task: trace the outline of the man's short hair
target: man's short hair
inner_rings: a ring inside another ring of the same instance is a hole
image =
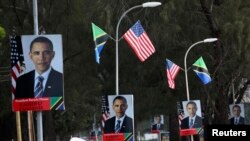
[[[154,116],[155,118],[158,117],[161,119],[161,115],[156,115]]]
[[[238,105],[234,105],[232,108],[232,109],[237,108],[241,111],[241,107]]]
[[[36,38],[31,42],[30,47],[30,52],[32,49],[32,47],[34,43],[42,42],[43,43],[47,43],[48,44],[50,49],[53,50],[53,44],[51,40],[46,37],[40,36]]]
[[[186,107],[190,104],[195,106],[197,109],[197,104],[193,101],[189,101],[186,105]]]
[[[125,97],[121,96],[118,96],[114,98],[113,103],[113,105],[116,100],[121,100],[125,102],[127,105],[127,101]]]

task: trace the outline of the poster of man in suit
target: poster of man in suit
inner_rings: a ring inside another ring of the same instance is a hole
[[[200,101],[198,100],[191,100],[189,101],[183,101],[182,103],[184,111],[184,115],[185,115],[183,119],[181,121],[181,126],[180,124],[181,129],[199,128],[203,127],[202,126],[202,118]]]
[[[24,59],[25,69],[21,75],[17,77],[16,84],[15,96],[13,104],[14,110],[22,111],[33,110],[52,110],[50,109],[64,110],[64,102],[63,98],[64,94],[63,83],[63,74],[62,39],[62,35],[22,35],[21,38],[23,54]]]
[[[165,130],[164,120],[164,116],[162,115],[154,115],[153,120],[153,122],[151,126],[151,131],[161,131]]]
[[[134,115],[133,110],[134,112],[133,101],[133,95],[109,95],[108,98],[109,106],[111,110],[110,109],[110,114],[109,119],[106,120],[104,127],[104,133],[133,133],[134,128]]]
[[[242,104],[231,104],[230,106],[229,104],[230,112],[231,110],[230,115],[229,121],[231,125],[244,125],[245,123],[245,114],[244,105]]]
[[[179,107],[177,103],[178,117],[180,125],[180,130],[181,140],[183,141],[190,140],[192,135],[194,140],[195,141],[199,141],[199,137],[202,130],[203,132],[202,121],[202,117],[200,100],[190,100],[188,101],[182,101],[182,105],[179,105]],[[183,110],[181,109],[182,107],[183,109]]]

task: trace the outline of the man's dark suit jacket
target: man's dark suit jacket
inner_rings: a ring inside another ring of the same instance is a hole
[[[193,128],[201,128],[202,126],[202,118],[199,116],[197,114],[194,122]],[[185,118],[181,121],[181,129],[189,129],[189,117],[187,117]],[[191,136],[182,136],[181,139],[181,141],[187,141],[188,139],[191,140],[190,137]],[[194,141],[199,141],[199,136],[197,135],[193,135],[194,139]]]
[[[34,98],[34,84],[35,70],[33,70],[21,76],[17,79],[16,88],[15,98],[17,99],[24,98]],[[48,79],[45,87],[43,96],[41,97],[56,97],[63,96],[63,74],[53,69],[51,69],[51,71],[49,75],[48,74]]]
[[[197,114],[194,122],[193,128],[201,128],[202,126],[202,118],[199,116]],[[189,129],[189,117],[187,117],[185,118],[181,121],[181,129]]]
[[[121,127],[120,133],[133,133],[133,123],[132,118],[131,118],[127,116],[125,116],[124,120]],[[109,119],[105,122],[104,133],[115,133],[115,122],[116,118],[115,116]]]
[[[153,124],[155,125],[152,125],[152,129],[150,130],[164,130],[164,124],[160,124],[160,129],[157,129],[157,124]]]
[[[244,118],[240,116],[238,123],[238,125],[243,125],[245,123]],[[230,119],[230,124],[233,125],[234,125],[235,118],[233,117],[231,118]]]

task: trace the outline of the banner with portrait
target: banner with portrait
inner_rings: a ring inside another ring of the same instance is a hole
[[[63,57],[62,36],[58,34],[53,35],[21,35],[21,45],[17,46],[12,45],[11,51],[12,71],[12,90],[13,96],[12,107],[13,111],[33,111],[56,110],[65,110],[64,102],[63,61]]]
[[[106,140],[106,139],[110,140],[112,139],[117,140],[121,138],[121,134],[123,134],[124,138],[124,141],[134,141],[134,110],[133,95],[127,95],[123,94],[125,95],[108,95],[109,115],[106,120],[103,129],[103,139]]]
[[[159,133],[165,130],[164,117],[164,115],[162,114],[157,114],[153,116],[151,120],[151,133]]]
[[[244,125],[245,123],[245,111],[244,104],[230,104],[229,107],[230,111],[229,122],[231,125]]]
[[[203,130],[202,119],[201,107],[200,100],[191,100],[187,101],[182,101],[181,106],[180,103],[177,103],[177,107],[180,129],[180,135],[183,136],[195,135],[201,133]],[[181,108],[183,109],[180,109]]]

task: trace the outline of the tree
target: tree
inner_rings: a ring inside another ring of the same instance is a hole
[[[168,117],[171,124],[170,131],[174,140],[178,140],[176,102],[186,100],[184,73],[180,72],[176,79],[176,90],[168,89],[164,62],[167,57],[183,68],[184,53],[191,44],[209,37],[216,37],[220,40],[215,44],[203,44],[190,52],[187,63],[189,67],[202,55],[214,81],[208,85],[204,86],[190,69],[188,73],[189,77],[190,99],[201,99],[206,124],[221,123],[227,123],[227,106],[232,101],[231,84],[238,86],[241,78],[249,78],[249,47],[250,39],[249,16],[248,0],[237,1],[231,0],[226,1],[216,0],[212,1],[194,0],[185,1],[181,0],[161,0],[162,6],[153,9],[149,8],[137,9],[127,15],[123,20],[120,26],[119,33],[120,37],[139,19],[156,48],[156,52],[142,64],[127,44],[122,38],[119,43],[119,83],[120,93],[134,95],[135,105],[135,125],[137,131],[149,131],[145,126],[149,119],[155,114],[163,114]],[[132,6],[145,2],[144,0],[111,0],[107,1],[99,0],[94,1],[80,0],[71,1],[67,0],[55,1],[44,0],[38,1],[39,27],[45,30],[46,34],[62,34],[63,38],[64,64],[65,99],[66,111],[53,111],[44,113],[46,125],[53,125],[53,129],[45,126],[44,130],[46,140],[55,139],[53,132],[62,140],[80,132],[87,134],[93,123],[93,115],[101,116],[100,99],[103,94],[115,94],[115,44],[113,40],[108,40],[101,55],[101,65],[96,64],[94,57],[94,45],[91,30],[91,22],[95,23],[111,36],[115,37],[115,28],[119,18],[123,12]],[[33,34],[33,24],[32,1],[22,0],[24,1],[0,1],[0,24],[6,30],[6,37],[12,33],[12,28],[16,27],[17,35]],[[1,96],[0,101],[0,107],[7,107],[0,110],[0,120],[11,124],[0,123],[10,131],[4,135],[0,135],[1,139],[11,140],[8,137],[15,137],[14,115],[11,110],[10,82],[1,82],[0,89]],[[2,66],[9,66],[10,53],[8,38],[3,38],[0,45]]]

